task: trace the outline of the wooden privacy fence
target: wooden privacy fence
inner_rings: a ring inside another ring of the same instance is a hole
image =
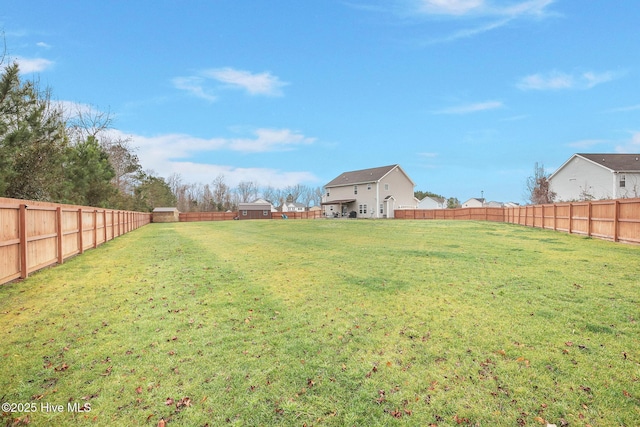
[[[481,207],[479,208],[436,209],[424,210],[425,209],[405,210],[397,210],[393,213],[396,219],[432,219],[455,220],[479,220],[503,222],[505,217],[504,208],[500,207]]]
[[[505,208],[505,222],[541,228],[550,229],[615,241],[615,242],[640,243],[640,199],[618,199],[598,201],[567,203],[548,205],[536,205]]]
[[[635,243],[640,243],[640,198],[565,203],[497,208],[487,207],[427,210],[395,210],[396,219],[433,219],[456,220],[481,220],[503,222],[566,232],[572,234],[579,234],[618,242]]]
[[[236,218],[240,218],[239,212],[187,212],[179,214],[179,221],[182,222],[207,221],[219,221],[232,220]],[[272,212],[267,216],[261,216],[261,219],[282,219],[283,214],[287,216],[287,219],[313,219],[322,218],[322,211],[306,211],[304,212]]]
[[[29,273],[56,263],[62,264],[65,259],[106,242],[151,222],[151,214],[89,207],[0,198],[0,284],[19,278],[26,278]]]

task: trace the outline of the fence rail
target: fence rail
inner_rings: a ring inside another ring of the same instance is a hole
[[[68,258],[104,243],[116,237],[134,230],[151,222],[151,214],[125,211],[12,199],[0,198],[0,284],[19,278],[26,278],[31,272],[57,263],[61,264]]]
[[[457,220],[481,220],[503,222],[533,227],[562,231],[572,234],[579,234],[617,242],[640,243],[640,198],[596,201],[496,208],[481,207],[475,208],[441,209],[431,210],[395,210],[396,219],[434,219]]]
[[[179,221],[182,222],[209,221],[219,221],[232,220],[238,218],[242,218],[238,212],[187,212],[179,214]],[[287,219],[313,219],[322,218],[322,211],[290,212],[272,212],[267,216],[263,216],[260,210],[260,219],[284,219],[282,216],[283,214],[287,216]]]

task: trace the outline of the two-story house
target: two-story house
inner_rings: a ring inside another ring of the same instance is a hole
[[[323,196],[322,207],[326,217],[339,217],[348,216],[354,211],[357,218],[393,218],[395,209],[415,209],[418,202],[414,195],[415,184],[402,168],[398,164],[354,171],[344,172],[324,186],[325,192]]]
[[[561,166],[549,177],[550,189],[556,193],[556,201],[592,200],[640,197],[640,154],[578,154],[574,155]]]

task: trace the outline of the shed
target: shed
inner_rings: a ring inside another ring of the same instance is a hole
[[[157,223],[179,222],[179,212],[177,208],[173,207],[158,207],[153,210],[152,222]]]
[[[271,219],[271,203],[239,203],[238,208],[238,219],[242,220],[247,219]]]

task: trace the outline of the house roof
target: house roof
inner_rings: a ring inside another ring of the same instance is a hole
[[[592,154],[578,153],[577,155],[600,165],[615,172],[640,172],[640,154],[597,154],[599,153]]]
[[[240,203],[238,204],[239,210],[271,210],[272,205],[269,203]]]
[[[379,181],[390,172],[396,168],[402,171],[409,180],[415,185],[411,179],[402,170],[398,164],[385,166],[366,169],[347,172],[343,173],[325,185],[325,187],[333,187],[349,185],[354,185],[366,183],[377,182]]]
[[[430,196],[425,196],[421,201],[428,199],[432,200],[438,203],[443,203],[447,200],[446,199],[442,197]]]
[[[620,154],[598,153],[578,153],[573,155],[555,171],[550,175],[549,179],[551,179],[576,157],[580,157],[597,165],[617,173],[621,172],[640,173],[640,154]]]

